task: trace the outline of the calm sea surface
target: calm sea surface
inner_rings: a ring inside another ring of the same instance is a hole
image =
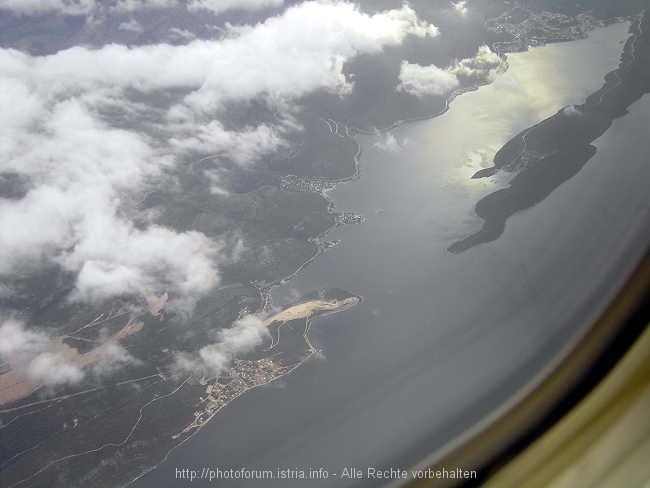
[[[322,352],[289,376],[237,399],[135,487],[180,486],[188,481],[175,480],[175,469],[319,470],[330,472],[327,480],[220,481],[217,486],[348,486],[354,481],[340,479],[344,468],[407,468],[479,421],[544,368],[578,337],[642,251],[650,234],[647,192],[650,182],[646,161],[650,146],[646,128],[650,115],[649,97],[642,98],[595,143],[598,152],[579,174],[558,188],[546,201],[509,219],[503,237],[455,256],[445,251],[449,245],[479,229],[482,222],[472,211],[478,199],[507,184],[512,174],[498,174],[492,179],[470,180],[472,173],[490,165],[495,152],[513,136],[570,104],[579,104],[603,85],[603,75],[617,67],[630,24],[597,29],[585,40],[547,46],[509,56],[510,69],[489,85],[455,99],[446,115],[428,121],[405,125],[384,136],[363,136],[362,178],[329,192],[339,211],[356,211],[367,217],[364,223],[337,229],[325,238],[342,242],[309,265],[290,282],[274,291],[275,304],[282,305],[321,286],[340,287],[365,298],[357,308],[314,321],[309,337]]]

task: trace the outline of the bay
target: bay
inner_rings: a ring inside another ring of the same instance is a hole
[[[451,243],[475,231],[482,223],[472,211],[477,199],[508,184],[512,174],[497,174],[492,179],[470,180],[474,171],[489,166],[496,151],[514,135],[570,104],[578,104],[603,85],[603,75],[617,67],[629,26],[628,22],[594,30],[588,39],[538,48],[508,56],[509,70],[491,84],[457,98],[443,117],[402,126],[385,135],[359,137],[363,148],[362,179],[339,186],[329,193],[338,211],[360,212],[367,220],[361,224],[339,228],[326,237],[342,241],[272,294],[278,306],[322,286],[339,287],[364,297],[363,303],[347,312],[315,320],[309,338],[322,352],[282,380],[250,392],[228,406],[205,427],[134,486],[155,486],[175,480],[175,469],[266,470],[328,470],[328,479],[309,479],[308,486],[348,486],[356,481],[340,478],[344,468],[362,470],[365,478],[355,482],[374,484],[365,477],[368,468],[405,469],[480,421],[557,358],[583,331],[623,279],[647,243],[649,208],[645,197],[650,177],[644,163],[650,144],[644,134],[650,108],[647,96],[640,100],[595,143],[599,151],[583,170],[538,205],[511,218],[501,239],[454,256],[445,250]],[[220,480],[219,486],[292,486],[291,480]]]

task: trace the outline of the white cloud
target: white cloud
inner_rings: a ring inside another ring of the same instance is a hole
[[[231,10],[260,10],[265,8],[278,7],[282,6],[284,4],[284,0],[191,0],[188,6],[188,10],[192,11],[203,10],[208,10],[218,14]]]
[[[196,37],[193,33],[187,30],[174,27],[169,30],[171,37],[175,39],[194,40]]]
[[[385,46],[400,44],[406,35],[433,36],[438,34],[437,27],[419,21],[414,11],[408,6],[372,15],[365,14],[349,3],[324,4],[315,2],[305,2],[256,26],[233,27],[232,32],[237,37],[214,41],[198,40],[184,46],[156,45],[130,48],[125,46],[112,44],[97,50],[75,47],[50,56],[35,59],[13,50],[4,50],[1,62],[10,64],[5,72],[29,66],[32,72],[33,82],[54,92],[95,87],[114,88],[134,88],[145,92],[180,87],[195,89],[186,99],[194,110],[216,106],[220,99],[249,99],[264,93],[277,97],[294,97],[319,88],[342,91],[349,90],[350,86],[342,72],[344,62],[360,53],[377,53]]]
[[[94,0],[0,0],[0,10],[7,10],[19,14],[30,15],[34,14],[55,13],[66,15],[83,15],[88,14],[96,8],[96,4]]]
[[[567,105],[563,110],[563,112],[566,116],[573,117],[582,115],[582,112],[575,107],[577,106],[571,105]]]
[[[454,8],[458,13],[462,15],[466,15],[468,10],[467,9],[466,4],[467,6],[467,0],[461,0],[453,4]]]
[[[0,327],[0,361],[10,363],[13,373],[38,385],[48,386],[77,383],[86,377],[85,365],[96,376],[102,376],[110,374],[120,369],[123,365],[137,362],[127,350],[114,341],[106,341],[94,350],[82,355],[76,350],[65,344],[58,338],[52,338],[43,332],[37,332],[27,329],[22,322],[11,319],[5,321]]]
[[[512,93],[525,94],[526,90],[524,85],[512,71],[500,72],[497,70],[491,70],[489,73],[489,78],[490,82],[495,83],[495,88],[498,90],[504,90]]]
[[[66,267],[79,272],[75,299],[99,299],[124,293],[135,293],[143,295],[160,286],[159,282],[166,282],[173,295],[192,296],[207,293],[218,281],[218,275],[212,258],[216,257],[218,247],[202,234],[197,232],[187,232],[179,234],[162,227],[151,226],[144,232],[108,217],[103,220],[83,223],[94,229],[82,229],[85,238],[78,243],[73,251],[64,255],[61,260]]]
[[[399,78],[401,82],[397,89],[416,96],[433,95],[440,95],[456,88],[459,84],[458,80],[454,74],[448,71],[439,68],[434,65],[422,66],[404,61],[401,66]]]
[[[149,180],[160,176],[161,169],[172,163],[169,157],[158,153],[141,134],[107,126],[77,97],[55,103],[44,95],[32,93],[32,106],[12,121],[0,116],[0,126],[8,128],[4,136],[0,136],[0,166],[2,170],[19,172],[28,177],[31,187],[24,199],[0,201],[0,273],[9,273],[26,262],[49,258],[78,273],[76,299],[101,299],[125,293],[147,294],[161,281],[179,298],[203,294],[218,282],[215,260],[218,246],[198,232],[178,233],[154,225],[140,231],[120,213],[125,198],[147,186]],[[14,81],[4,86],[14,89],[0,103],[3,115],[12,116],[21,100],[11,100],[11,95],[29,92],[29,87]]]
[[[252,11],[275,7],[280,7],[284,4],[284,0],[190,0],[189,2],[176,0],[120,0],[114,8],[119,11],[127,11],[132,12],[147,9],[156,9],[173,7],[183,3],[187,3],[187,9],[192,12],[201,11],[210,11],[217,14],[233,10],[248,10]]]
[[[320,88],[343,93],[351,90],[351,84],[342,73],[344,62],[361,53],[379,53],[385,45],[399,45],[407,35],[434,36],[439,33],[435,26],[419,21],[414,11],[407,6],[369,16],[359,11],[357,7],[347,3],[326,4],[314,2],[305,2],[256,26],[233,27],[230,32],[238,36],[223,41],[214,47],[204,82],[201,87],[186,98],[186,102],[195,110],[217,107],[220,99],[247,99],[266,93],[274,100],[299,96],[307,92]]]
[[[224,173],[223,168],[215,168],[217,169],[206,170],[205,175],[211,183],[210,190],[213,195],[225,196],[231,194],[227,189],[223,188],[223,179]]]
[[[400,150],[404,145],[408,143],[408,139],[404,140],[402,144],[400,144],[392,133],[388,133],[382,138],[384,139],[373,144],[373,146],[385,151],[392,152],[396,152]]]
[[[53,385],[70,383],[71,384],[77,383],[84,378],[84,374],[80,366],[74,362],[64,353],[57,351],[43,351],[30,359],[24,370],[18,369],[16,370],[31,380],[40,382],[46,385]]]
[[[6,320],[0,327],[0,358],[4,361],[9,361],[20,354],[27,352],[36,352],[40,351],[49,339],[47,336],[24,329],[23,324],[15,320]]]
[[[177,0],[121,0],[115,5],[114,9],[120,11],[126,11],[130,12],[147,9],[154,9],[167,8],[175,6],[179,3]]]
[[[129,20],[131,21],[121,23],[118,28],[120,30],[129,31],[138,33],[143,32],[143,29],[141,25],[134,19]]]
[[[30,65],[34,83],[48,86],[51,91],[86,89],[94,86],[132,88],[144,91],[182,87],[192,88],[196,90],[188,99],[198,101],[204,100],[212,104],[221,98],[248,99],[264,93],[286,96],[298,96],[315,89],[347,90],[350,86],[341,71],[344,62],[360,53],[380,52],[384,46],[400,44],[407,34],[422,36],[438,34],[435,26],[418,21],[414,11],[407,6],[369,16],[348,3],[327,4],[305,2],[262,24],[233,28],[238,37],[215,41],[196,41],[184,46],[157,45],[132,48],[119,45],[108,45],[98,50],[75,47],[52,56],[33,59],[16,51],[4,50],[2,62],[10,64],[4,72]]]
[[[502,62],[498,55],[490,49],[487,45],[483,45],[479,49],[476,55],[471,58],[467,58],[454,62],[449,71],[453,73],[468,76],[483,76],[489,74],[491,70],[495,70],[500,66]]]
[[[258,159],[260,156],[274,151],[286,143],[272,127],[263,124],[254,128],[249,127],[241,131],[226,131],[219,120],[213,120],[208,123],[197,127],[195,123],[179,124],[174,132],[177,136],[170,139],[170,144],[180,150],[190,150],[202,153],[219,154],[225,155],[236,162],[242,164]]]
[[[231,251],[230,255],[230,259],[232,262],[236,262],[240,260],[242,256],[247,249],[245,243],[243,239],[240,235],[235,235],[236,241]]]
[[[13,371],[31,381],[47,385],[54,385],[79,382],[84,376],[81,366],[69,352],[66,348],[55,348],[50,338],[44,333],[25,329],[23,323],[13,320],[8,320],[0,326],[0,359],[11,364]]]
[[[218,374],[229,370],[232,360],[238,355],[250,352],[263,343],[264,339],[269,336],[269,332],[260,319],[252,315],[246,315],[235,322],[231,328],[227,329],[223,329],[218,332],[217,342],[204,347],[199,350],[199,356],[202,361],[204,366],[213,374]]]
[[[89,363],[88,368],[93,375],[99,377],[108,376],[118,371],[127,365],[141,363],[131,355],[128,350],[115,341],[108,341],[98,348],[96,356],[97,360]],[[91,351],[90,355],[94,354]]]

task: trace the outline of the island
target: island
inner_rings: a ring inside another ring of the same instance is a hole
[[[619,68],[607,74],[602,88],[588,97],[583,104],[565,107],[549,118],[521,132],[504,145],[495,155],[493,167],[481,170],[474,174],[473,179],[489,177],[500,171],[517,173],[507,187],[496,191],[481,199],[475,206],[475,213],[486,222],[479,231],[449,246],[448,251],[452,253],[460,253],[480,244],[495,240],[504,232],[507,219],[516,213],[532,207],[544,199],[563,183],[578,173],[596,153],[596,148],[592,143],[607,131],[614,120],[627,114],[628,107],[650,91],[650,65],[647,54],[650,47],[649,20],[644,11],[631,26],[632,34],[625,44]]]

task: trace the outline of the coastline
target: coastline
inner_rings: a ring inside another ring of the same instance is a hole
[[[362,154],[361,143],[355,138],[360,148],[357,154],[358,161],[355,161],[357,170],[353,176],[339,180],[330,185],[330,182],[297,178],[289,182],[290,187],[297,182],[308,182],[315,181],[320,184],[324,184],[325,188],[320,188],[314,191],[320,192],[323,196],[329,200],[332,207],[335,205],[336,197],[328,194],[340,184],[358,180],[361,176],[361,158]],[[262,283],[262,293],[270,298],[271,292],[282,285],[286,285],[291,282],[304,271],[308,264],[310,264],[325,251],[318,250],[309,260],[305,262],[296,270],[292,274],[271,283]],[[408,123],[418,121],[421,119],[400,121],[387,128],[378,133],[383,133]],[[423,119],[427,120],[431,120],[447,113],[449,109],[448,103],[443,112],[439,112]],[[340,227],[340,224],[332,227],[313,240],[319,239]],[[273,303],[267,300],[264,307],[260,310],[269,310]],[[363,134],[360,130],[357,135],[376,135],[378,132],[369,132],[369,134]],[[310,191],[303,188],[298,188],[294,188],[299,191]],[[351,131],[355,129],[346,127],[346,130]],[[451,101],[452,101],[458,96],[457,92]],[[199,433],[198,429],[192,436]],[[475,91],[475,89],[467,91]],[[309,328],[305,332],[306,335]],[[202,433],[204,429],[200,429]]]

